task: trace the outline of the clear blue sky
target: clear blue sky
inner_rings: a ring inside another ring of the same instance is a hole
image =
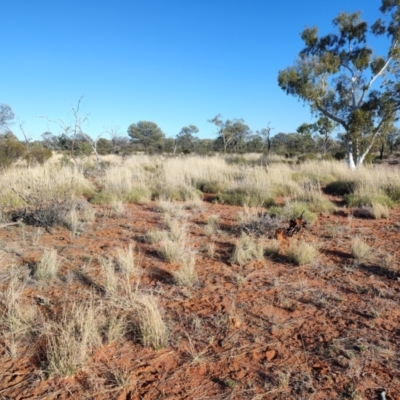
[[[123,0],[0,0],[1,74],[1,90],[0,101],[11,106],[18,120],[23,122],[26,133],[34,139],[47,130],[59,135],[59,128],[38,117],[71,121],[71,107],[83,95],[82,113],[90,113],[90,122],[83,127],[93,138],[104,132],[106,127],[115,124],[121,126],[121,134],[126,135],[128,125],[143,120],[154,121],[170,137],[175,136],[183,126],[193,124],[199,126],[199,137],[213,137],[215,127],[206,121],[220,113],[224,119],[243,118],[252,130],[259,130],[271,122],[273,133],[294,131],[302,123],[311,120],[309,109],[283,92],[277,85],[277,72],[292,64],[302,47],[299,34],[305,26],[319,26],[323,34],[332,31],[331,21],[341,11],[361,10],[368,21],[375,20],[379,15],[380,0]],[[11,129],[21,138],[17,122]]]

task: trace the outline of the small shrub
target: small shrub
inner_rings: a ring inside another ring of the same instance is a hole
[[[227,164],[245,165],[247,164],[247,160],[246,159],[244,156],[236,155],[234,156],[229,156],[225,157],[225,160]]]
[[[236,263],[242,266],[251,261],[263,259],[264,255],[264,248],[263,243],[259,240],[257,240],[252,237],[243,233],[239,239],[236,244],[231,260],[232,263]]]
[[[273,217],[280,217],[285,220],[296,219],[302,217],[306,222],[310,224],[314,222],[317,217],[309,208],[309,204],[305,202],[300,202],[296,201],[294,202],[290,202],[286,203],[283,207],[271,207],[269,210],[269,214]]]
[[[259,237],[274,237],[277,230],[284,227],[283,219],[277,214],[282,210],[278,207],[270,208],[270,214],[265,214],[266,213],[252,215],[238,214],[242,221],[238,227],[238,231],[243,232],[247,234],[255,235]],[[277,212],[273,213],[276,208]],[[272,213],[273,217],[270,215]]]
[[[90,201],[93,204],[98,205],[111,204],[115,201],[116,197],[113,193],[105,191],[100,191],[93,196]]]
[[[358,218],[373,218],[372,211],[372,207],[368,206],[360,206],[362,207],[358,207],[353,211],[353,215]]]
[[[400,185],[390,184],[392,185],[390,185],[383,187],[383,190],[386,195],[392,200],[397,203],[400,202]]]
[[[387,195],[379,193],[363,194],[358,194],[349,194],[345,195],[343,199],[346,205],[350,207],[372,206],[373,203],[383,205],[389,207],[394,207],[394,202]]]
[[[146,203],[151,200],[151,193],[149,189],[142,187],[141,188],[137,188],[133,189],[128,193],[127,193],[122,196],[124,201],[127,203],[134,204],[141,204]]]
[[[345,151],[338,151],[333,154],[333,155],[336,160],[340,161],[346,159],[347,156]]]
[[[272,188],[273,195],[277,197],[286,197],[295,196],[299,195],[302,191],[300,187],[296,182],[296,180],[292,181],[290,180],[284,183],[275,184]]]
[[[334,155],[330,153],[325,153],[327,154],[322,155],[321,160],[327,161],[331,161],[335,160],[335,159]]]
[[[196,182],[196,188],[202,192],[205,193],[214,193],[212,194],[218,193],[226,189],[225,185],[218,181],[210,181],[200,180]]]
[[[358,260],[367,260],[371,255],[371,249],[369,245],[364,241],[360,238],[356,237],[358,238],[353,239],[351,249],[351,253],[354,258]]]
[[[28,163],[28,164],[32,165],[33,163],[37,163],[41,165],[42,165],[48,160],[52,157],[52,153],[51,149],[45,148],[39,146],[35,146],[35,147],[30,148],[29,152],[25,155],[25,158]]]
[[[47,200],[38,198],[36,199],[29,199],[29,205],[22,209],[18,209],[12,212],[12,220],[15,221],[22,219],[24,223],[33,226],[39,226],[48,229],[54,226],[68,226],[68,216],[71,211],[76,205],[74,201],[63,199],[59,199]]]
[[[330,201],[326,199],[316,197],[311,199],[307,202],[309,210],[315,213],[331,214],[335,212],[336,208],[334,204]]]
[[[263,192],[255,189],[243,188],[236,188],[234,189],[230,189],[221,193],[217,195],[215,199],[220,203],[225,204],[242,206],[246,205],[251,207],[262,206],[267,207],[275,205],[275,201],[271,195],[267,195]]]
[[[302,240],[298,241],[292,241],[289,246],[287,253],[288,258],[295,264],[299,266],[311,263],[317,258],[318,252],[317,248],[313,245]]]
[[[389,211],[388,207],[379,203],[372,203],[372,205],[370,206],[363,206],[359,207],[354,210],[353,215],[356,217],[363,218],[384,219],[388,219],[389,217]]]
[[[325,188],[323,190],[326,194],[342,196],[353,193],[357,188],[358,184],[354,181],[348,181],[338,180],[340,181],[335,181],[327,184]]]
[[[312,153],[304,153],[306,154],[299,155],[297,159],[298,163],[302,163],[306,161],[317,160],[317,158],[316,154]]]
[[[202,193],[196,189],[190,186],[179,185],[177,186],[171,186],[163,184],[164,185],[158,185],[153,191],[152,198],[153,200],[164,199],[168,199],[171,201],[183,201],[194,200],[202,198]]]
[[[0,143],[0,168],[6,168],[10,167],[12,163],[16,162],[24,156],[26,152],[26,149],[24,145],[16,139],[10,138],[1,138]]]

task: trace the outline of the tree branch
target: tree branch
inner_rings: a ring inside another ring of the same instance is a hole
[[[358,109],[362,104],[363,98],[364,100],[365,95],[368,91],[374,82],[378,77],[382,75],[389,65],[389,64],[392,59],[392,57],[389,57],[386,62],[381,69],[376,75],[371,77],[370,81],[365,89],[363,89],[362,94],[356,108]],[[393,46],[393,47],[397,46],[397,41],[396,41]]]
[[[333,120],[338,123],[344,127],[346,131],[348,130],[348,126],[345,122],[345,121],[339,118],[334,115],[317,104],[316,103],[316,108],[323,114],[327,117]]]

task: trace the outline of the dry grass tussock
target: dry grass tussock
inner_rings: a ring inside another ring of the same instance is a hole
[[[42,201],[50,201],[56,198],[63,199],[68,199],[77,198],[83,195],[90,194],[94,192],[93,184],[85,178],[83,174],[76,168],[54,166],[46,164],[43,166],[39,165],[34,167],[21,169],[19,168],[13,168],[2,172],[0,183],[0,206],[17,207],[22,205],[26,205],[27,201],[38,199]]]
[[[266,167],[262,160],[262,156],[252,155],[244,157],[245,163],[232,163],[222,156],[203,157],[199,156],[171,157],[158,156],[134,155],[124,159],[112,156],[113,161],[104,170],[104,174],[94,177],[96,185],[102,189],[96,193],[92,201],[101,204],[111,204],[119,211],[122,203],[143,203],[151,199],[191,201],[195,208],[201,203],[199,189],[208,193],[217,193],[222,202],[266,206],[273,198],[280,197],[309,203],[310,210],[316,212],[330,212],[334,210],[333,205],[322,198],[320,186],[334,181],[355,182],[354,194],[361,206],[367,194],[373,203],[385,203],[381,196],[387,196],[394,201],[400,201],[400,171],[382,166],[365,166],[351,172],[345,163],[333,161],[312,161],[297,165],[290,165],[282,163],[272,163]],[[0,187],[0,205],[9,206],[17,206],[25,204],[23,198],[27,198],[35,190],[40,191],[42,198],[54,198],[54,195],[61,196],[78,197],[84,194],[92,196],[95,192],[93,184],[86,179],[80,169],[75,167],[62,167],[50,163],[43,165],[24,169],[24,174],[20,173],[20,167],[3,172]]]
[[[35,279],[39,281],[44,280],[49,280],[55,278],[57,275],[59,267],[59,262],[57,258],[57,250],[53,249],[45,250],[40,261],[36,264],[33,275]]]
[[[371,248],[365,241],[358,237],[357,237],[352,241],[351,248],[351,253],[355,259],[360,260],[368,260],[372,255],[372,250]]]
[[[179,260],[179,265],[178,269],[173,272],[172,275],[174,280],[178,285],[183,286],[191,287],[198,282],[198,278],[196,268],[196,255],[195,251],[191,251],[189,250],[184,253]]]
[[[294,240],[290,242],[287,252],[287,257],[295,264],[299,266],[311,263],[317,259],[318,255],[318,248],[314,245],[306,242],[302,240],[296,241],[298,240]]]
[[[169,335],[168,327],[167,326],[163,319],[161,310],[156,299],[153,295],[140,294],[136,300],[136,308],[138,320],[140,338],[143,345],[146,346],[150,346],[157,350],[166,346],[168,341]]]
[[[51,376],[71,376],[84,367],[88,360],[90,350],[95,347],[101,345],[102,341],[101,336],[101,310],[91,302],[88,304],[72,304],[72,306],[64,310],[59,321],[55,321],[49,324],[47,332],[46,357],[46,372]]]
[[[26,345],[32,335],[40,326],[37,309],[34,305],[26,304],[23,300],[23,292],[25,288],[25,283],[20,281],[17,276],[13,276],[8,285],[0,295],[0,330],[0,334],[5,344],[6,350],[11,358],[15,358],[18,354],[18,350],[21,345]]]
[[[251,261],[263,259],[264,255],[264,245],[262,241],[244,233],[242,233],[241,237],[237,240],[233,254],[231,260],[232,263],[236,263],[242,266]]]
[[[118,269],[124,274],[132,276],[137,276],[137,277],[141,275],[141,271],[136,264],[134,252],[134,245],[130,244],[127,248],[122,248],[118,247],[115,251],[115,258]]]

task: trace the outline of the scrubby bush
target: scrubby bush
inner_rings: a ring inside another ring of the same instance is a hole
[[[312,153],[307,153],[299,155],[297,159],[298,163],[301,163],[307,161],[313,160],[317,160],[317,158],[316,154]]]
[[[6,168],[23,157],[26,153],[26,149],[24,145],[16,139],[10,138],[0,138],[0,168]]]
[[[107,204],[111,204],[114,200],[115,202],[115,196],[113,193],[105,191],[101,191],[97,193],[90,199],[90,201],[91,203],[97,205]]]
[[[285,220],[296,219],[301,217],[308,223],[314,222],[317,216],[309,209],[309,204],[305,202],[294,201],[296,202],[290,202],[286,203],[283,207],[272,207],[269,209],[269,213],[272,217],[279,216]]]
[[[360,194],[353,193],[355,194],[349,194],[345,195],[343,199],[346,205],[350,207],[372,206],[372,204],[380,204],[389,207],[393,207],[394,203],[389,196],[382,193]]]
[[[325,188],[323,189],[326,194],[336,195],[341,196],[349,194],[354,193],[358,186],[357,182],[353,181],[338,180],[327,184]]]
[[[215,200],[223,204],[238,205],[242,206],[246,205],[251,207],[256,206],[262,206],[267,207],[275,204],[273,197],[263,191],[259,190],[255,187],[249,188],[237,187],[239,188],[230,189],[223,192],[219,194],[215,197]]]
[[[335,159],[339,161],[344,160],[347,156],[345,151],[338,151],[336,152],[335,152],[333,156],[334,156]]]
[[[247,161],[245,157],[244,156],[236,155],[234,156],[229,156],[225,158],[226,163],[228,164],[245,165],[247,164]]]
[[[26,153],[25,158],[29,165],[33,165],[31,164],[36,163],[43,165],[47,160],[51,158],[53,153],[52,153],[51,149],[46,148],[39,146],[35,146],[30,148],[28,153]]]
[[[400,202],[400,181],[397,186],[395,183],[393,183],[384,187],[383,188],[384,193],[388,196],[395,202]]]
[[[197,200],[202,198],[202,193],[196,189],[190,186],[178,185],[170,185],[160,184],[153,190],[152,197],[153,200],[164,199],[168,199],[172,201],[180,201]]]
[[[328,161],[334,161],[335,159],[334,155],[330,153],[327,153],[321,156],[321,160]]]
[[[196,182],[196,188],[202,192],[205,193],[218,193],[226,189],[225,185],[218,181],[213,181],[215,180],[210,181],[200,180]]]

